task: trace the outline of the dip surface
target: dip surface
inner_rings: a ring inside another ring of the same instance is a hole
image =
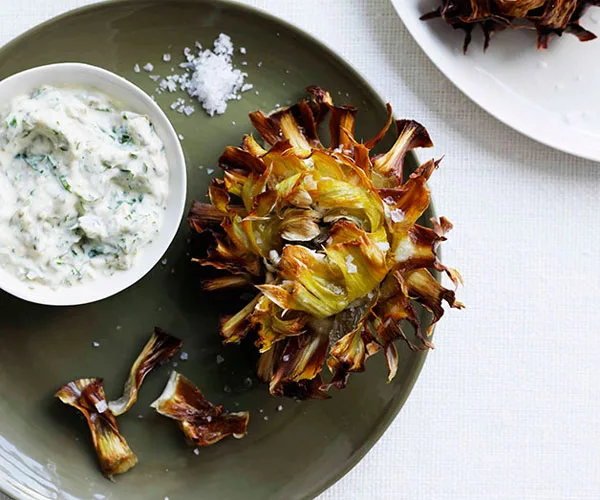
[[[147,117],[124,109],[110,97],[96,90],[70,87],[43,87],[28,95],[19,96],[5,106],[0,116],[0,264],[5,270],[23,280],[55,288],[74,285],[101,276],[108,276],[131,267],[135,261],[137,252],[152,241],[160,229],[165,211],[169,187],[169,171],[163,144]]]

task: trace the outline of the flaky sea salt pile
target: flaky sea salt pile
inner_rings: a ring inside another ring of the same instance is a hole
[[[183,51],[186,61],[178,66],[186,71],[182,74],[174,73],[159,80],[159,92],[174,92],[179,89],[185,92],[191,97],[197,100],[209,115],[222,114],[226,111],[228,101],[241,99],[241,93],[254,88],[251,84],[244,83],[248,74],[233,67],[232,58],[234,51],[233,43],[228,35],[221,33],[214,42],[213,50],[205,49],[197,42],[194,51],[188,47]],[[194,108],[180,98],[173,103],[171,108],[188,116],[194,112]]]

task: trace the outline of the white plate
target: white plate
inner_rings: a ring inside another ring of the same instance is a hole
[[[540,142],[560,150],[595,161],[600,161],[600,48],[600,39],[583,43],[568,34],[550,39],[549,49],[538,51],[536,47],[536,35],[534,30],[507,30],[493,35],[488,52],[483,52],[483,38],[479,29],[475,28],[473,39],[465,56],[462,51],[464,32],[452,28],[440,19],[421,21],[418,17],[442,5],[440,0],[391,0],[409,31],[428,56],[449,79],[471,99],[502,122]],[[600,7],[591,7],[581,21],[581,25],[600,36]]]

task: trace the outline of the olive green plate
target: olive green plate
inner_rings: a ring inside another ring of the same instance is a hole
[[[134,287],[100,303],[70,308],[47,307],[30,304],[0,293],[0,489],[17,498],[151,499],[279,499],[311,498],[329,486],[359,461],[386,429],[405,401],[423,364],[424,354],[414,354],[400,344],[400,369],[393,383],[386,384],[386,372],[381,354],[369,361],[366,373],[352,376],[348,389],[335,393],[330,401],[297,402],[270,397],[266,388],[253,378],[256,355],[252,345],[222,346],[216,330],[222,303],[199,292],[197,271],[187,258],[189,231],[184,222],[165,260]],[[217,1],[192,1],[138,0],[103,3],[74,11],[41,25],[0,49],[0,77],[46,63],[77,61],[101,66],[124,76],[152,94],[156,85],[146,72],[134,73],[134,64],[154,63],[154,73],[164,75],[182,59],[181,50],[197,41],[210,46],[221,31],[230,35],[237,47],[247,47],[247,56],[236,53],[235,64],[247,61],[248,80],[255,86],[241,101],[231,102],[225,115],[210,118],[201,110],[187,118],[168,109],[176,94],[156,96],[183,140],[188,167],[188,200],[204,196],[218,156],[227,145],[239,143],[243,133],[252,132],[246,114],[256,109],[269,110],[302,97],[304,88],[313,83],[330,90],[338,102],[359,106],[358,136],[369,137],[386,121],[385,106],[369,85],[338,56],[292,26],[240,5]],[[71,379],[90,376],[104,377],[108,397],[118,397],[128,369],[156,324],[184,339],[188,361],[177,360],[177,369],[197,383],[211,400],[232,410],[243,409],[251,411],[248,435],[242,440],[228,439],[194,454],[173,422],[155,414],[148,405],[162,390],[172,364],[160,367],[149,376],[133,409],[118,420],[122,431],[140,461],[135,469],[111,482],[100,475],[85,422],[77,412],[53,399],[54,390]],[[161,62],[165,51],[173,54],[172,63]]]

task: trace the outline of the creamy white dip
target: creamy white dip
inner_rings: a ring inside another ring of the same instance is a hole
[[[69,286],[130,268],[135,261],[137,252],[152,241],[161,227],[168,193],[168,166],[163,144],[147,117],[124,109],[103,93],[91,89],[42,87],[31,94],[17,97],[6,106],[0,116],[0,266],[20,279],[54,288]]]

